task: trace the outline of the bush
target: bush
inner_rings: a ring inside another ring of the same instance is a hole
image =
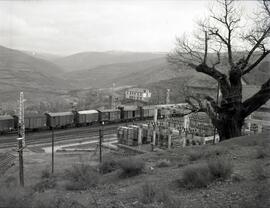
[[[51,189],[55,187],[56,186],[56,182],[55,179],[51,177],[52,178],[48,178],[44,179],[38,183],[33,187],[34,190],[38,192],[43,192],[47,189]]]
[[[211,174],[214,179],[226,179],[231,176],[233,168],[232,163],[226,159],[224,158],[218,158],[208,161],[208,166]]]
[[[210,172],[209,168],[207,164],[198,164],[194,165],[191,165],[185,168],[183,173],[183,177],[181,181],[182,185],[185,185],[183,186],[190,189],[193,188],[200,188],[205,187],[209,184],[210,184],[212,180],[212,176]]]
[[[118,166],[117,162],[113,159],[107,159],[103,161],[99,166],[100,173],[104,174],[112,172],[118,168]]]
[[[266,179],[269,177],[266,170],[262,165],[263,164],[255,164],[255,165],[252,169],[252,170],[255,180],[260,180],[258,181]]]
[[[143,171],[145,164],[142,160],[133,158],[127,158],[129,159],[124,159],[120,161],[119,162],[119,166],[122,170],[121,177],[130,177],[135,176],[139,174]]]
[[[157,203],[161,205],[161,207],[172,208],[178,208],[180,204],[180,202],[176,200],[172,197],[171,196],[168,190],[163,188],[158,188],[152,184],[148,182],[142,185],[142,191],[138,192],[140,193],[139,197],[141,202],[148,205],[151,204],[157,204]]]
[[[267,147],[263,147],[261,146],[257,148],[256,155],[256,159],[263,159],[267,157],[268,156],[268,152]]]
[[[51,176],[51,171],[50,173],[49,169],[44,169],[46,170],[42,170],[41,175],[42,180],[43,179],[52,177]]]
[[[168,167],[172,164],[171,163],[169,160],[163,159],[164,160],[159,160],[156,165],[156,166],[160,168],[164,167]]]
[[[192,151],[188,153],[188,157],[190,161],[195,161],[203,157],[203,154],[201,150],[196,150],[198,151],[193,150]]]
[[[186,187],[187,188],[199,188],[206,187],[214,180],[218,179],[222,179],[223,180],[228,178],[232,173],[232,166],[231,162],[221,158],[216,158],[216,159],[209,161],[206,163],[197,164],[188,166],[186,169],[184,169],[182,181],[181,179],[180,184]]]
[[[28,190],[16,187],[17,188],[9,188],[1,187],[0,190],[0,207],[11,208],[27,208],[31,207],[31,198],[32,192],[31,192]]]
[[[141,194],[140,196],[142,203],[146,204],[153,203],[155,199],[156,195],[156,188],[151,184],[147,182],[148,183],[143,184],[142,189],[143,190],[139,193]]]
[[[57,197],[52,195],[44,195],[46,196],[42,196],[38,199],[33,201],[32,206],[34,208],[84,208],[86,207],[82,205],[78,203],[78,202],[71,199],[61,197]]]
[[[94,168],[89,165],[84,164],[80,164],[76,165],[73,165],[71,170],[66,170],[66,175],[69,180],[70,178],[70,183],[65,187],[69,190],[85,190],[89,188],[97,186],[97,185],[99,181],[99,175],[96,170],[92,169]]]

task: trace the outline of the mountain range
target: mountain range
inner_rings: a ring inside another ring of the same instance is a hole
[[[103,88],[110,87],[115,83],[116,86],[137,86],[148,87],[154,90],[161,85],[164,89],[170,87],[177,88],[177,78],[179,81],[179,87],[182,86],[183,80],[192,79],[210,79],[201,74],[188,69],[185,65],[178,67],[173,66],[166,62],[166,53],[142,53],[117,51],[101,52],[85,52],[67,56],[63,56],[45,53],[35,53],[28,51],[21,51],[0,46],[0,98],[1,102],[17,101],[18,91],[25,91],[30,101],[47,101],[60,99],[69,102],[73,99],[68,92],[75,89]],[[270,59],[270,55],[258,66],[257,70],[249,74],[245,78],[252,84],[259,84],[269,77]]]

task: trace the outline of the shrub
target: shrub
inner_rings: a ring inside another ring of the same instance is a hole
[[[31,198],[32,192],[31,192],[28,190],[16,187],[10,188],[1,187],[0,190],[0,207],[13,208],[27,208],[31,207]]]
[[[71,199],[60,197],[59,196],[57,197],[53,195],[44,195],[46,196],[41,196],[40,198],[33,201],[32,206],[34,208],[84,208],[86,207],[82,205],[78,203],[78,202]]]
[[[66,175],[69,180],[70,178],[70,183],[65,187],[69,190],[85,190],[89,188],[97,186],[97,185],[99,181],[99,175],[96,170],[92,169],[94,168],[89,165],[84,164],[80,164],[76,165],[73,165],[71,170],[66,170]]]
[[[263,159],[267,157],[268,155],[267,147],[263,147],[261,146],[257,148],[256,155],[256,159]]]
[[[124,159],[120,161],[119,162],[119,166],[122,170],[121,177],[131,177],[140,174],[144,168],[145,164],[142,160],[133,158],[127,158],[129,159]]]
[[[51,171],[50,173],[49,169],[44,169],[46,170],[42,170],[41,175],[42,180],[43,179],[46,178],[50,178],[51,176]]]
[[[262,164],[256,164],[252,169],[253,174],[255,179],[261,181],[259,180],[263,180],[269,177],[265,168],[263,168]]]
[[[183,173],[183,177],[181,181],[183,186],[184,185],[187,188],[191,189],[192,188],[199,188],[206,187],[212,181],[212,177],[208,166],[207,164],[197,164],[195,165],[191,165],[185,168]]]
[[[233,167],[231,162],[228,160],[224,158],[217,158],[208,161],[208,166],[211,174],[214,179],[226,179],[231,176]]]
[[[118,168],[118,166],[117,162],[113,159],[107,159],[103,161],[99,166],[100,173],[104,174],[112,172]]]
[[[158,204],[156,203],[163,205],[160,207],[173,208],[178,208],[180,203],[172,197],[171,196],[168,190],[163,188],[159,189],[157,188],[152,184],[148,182],[142,185],[142,191],[141,191],[139,196],[140,200],[143,204]]]
[[[142,203],[146,204],[153,203],[155,199],[156,195],[156,188],[151,184],[147,182],[148,183],[143,184],[142,189],[143,190],[139,193],[141,194],[140,196]]]
[[[169,160],[163,159],[164,160],[159,160],[156,165],[156,166],[160,168],[164,167],[168,167],[172,164],[171,163]]]
[[[43,192],[47,189],[51,189],[55,187],[56,186],[56,182],[55,179],[51,177],[52,178],[47,178],[42,180],[33,187],[34,190],[38,192]]]
[[[195,161],[203,157],[203,152],[202,154],[201,150],[196,150],[198,151],[193,150],[188,153],[188,157],[190,161]]]

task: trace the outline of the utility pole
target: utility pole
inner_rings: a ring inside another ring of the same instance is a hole
[[[101,126],[99,129],[99,160],[101,164],[102,162],[102,147],[103,133],[104,129],[103,128],[104,121],[103,123],[102,121]]]
[[[25,147],[25,133],[24,116],[24,97],[23,92],[20,92],[19,109],[19,119],[18,132],[18,136],[19,138],[17,139],[18,143],[19,162],[19,172],[20,184],[23,188],[24,184],[24,174],[23,157],[23,150]]]
[[[52,164],[51,171],[53,175],[54,172],[54,129],[52,125],[51,129],[52,137]]]

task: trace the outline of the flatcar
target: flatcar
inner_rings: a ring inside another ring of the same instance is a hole
[[[124,121],[128,121],[137,120],[141,118],[141,111],[139,107],[137,106],[122,106],[118,108],[121,110],[121,120]]]
[[[46,129],[47,127],[47,119],[46,115],[42,114],[27,114],[24,116],[24,120],[25,130],[32,131]],[[19,117],[15,115],[14,117],[15,121],[15,126],[16,130],[18,128],[19,118]]]
[[[121,111],[118,109],[107,109],[101,110],[102,109],[98,110],[99,114],[99,122],[106,122],[104,123],[113,122],[119,122],[121,119]]]
[[[15,129],[15,125],[14,118],[12,116],[8,115],[2,115],[4,116],[0,116],[0,134],[6,133],[12,131],[16,130]]]
[[[73,112],[60,112],[56,113],[48,113],[44,114],[47,116],[47,126],[50,128],[63,128],[70,127],[74,126],[75,123],[74,114]]]
[[[85,126],[90,125],[96,123],[98,123],[99,119],[99,112],[96,110],[84,110],[82,111],[75,111],[74,113],[75,117],[73,118],[75,118],[75,122],[76,126]]]

